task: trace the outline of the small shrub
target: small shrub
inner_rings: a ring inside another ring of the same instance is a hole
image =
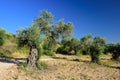
[[[19,64],[21,67],[23,69],[27,67],[27,62],[26,61],[24,62],[20,62],[20,64]]]
[[[53,52],[48,50],[44,50],[43,54],[47,55],[48,56],[54,56],[56,54]]]
[[[43,69],[47,69],[48,67],[48,66],[45,62],[41,61],[38,61],[37,64],[38,69],[42,70]]]
[[[76,52],[78,53],[75,55],[80,56],[82,55],[82,52]]]

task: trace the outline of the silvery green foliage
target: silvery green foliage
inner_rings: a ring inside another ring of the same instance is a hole
[[[17,36],[18,46],[22,47],[23,46],[25,45],[30,46],[35,46],[39,45],[40,39],[40,32],[38,27],[36,26],[30,26],[30,27],[23,29],[17,31]]]
[[[106,42],[105,39],[98,36],[94,38],[92,43],[90,47],[90,49],[91,61],[95,63],[99,63],[100,60],[99,59],[100,54],[102,53],[105,47]]]

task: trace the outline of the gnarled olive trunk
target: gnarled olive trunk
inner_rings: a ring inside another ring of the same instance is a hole
[[[30,46],[30,51],[29,55],[27,59],[27,69],[32,70],[36,70],[37,68],[37,63],[38,51],[36,47],[32,46],[31,48]]]

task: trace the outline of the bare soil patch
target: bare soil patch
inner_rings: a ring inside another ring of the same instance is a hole
[[[91,63],[90,64],[90,60],[89,56],[84,56],[80,57],[74,56],[69,56],[61,55],[57,54],[55,57],[51,57],[43,56],[41,59],[41,61],[43,61],[47,63],[48,64],[48,68],[44,70],[40,70],[35,72],[33,71],[25,71],[20,69],[16,64],[10,63],[6,63],[0,62],[0,72],[1,70],[0,76],[0,80],[120,80],[120,71],[119,66],[120,68],[120,62],[114,62],[108,63],[109,61],[109,59],[109,58],[101,60],[106,63],[106,65],[99,65]]]

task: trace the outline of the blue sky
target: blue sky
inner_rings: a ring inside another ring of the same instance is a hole
[[[54,20],[55,22],[59,20],[60,19],[64,19],[65,21],[69,21],[73,23],[74,25],[74,30],[73,35],[78,38],[78,39],[82,37],[86,34],[91,34],[94,36],[98,36],[105,37],[108,42],[120,42],[120,1],[118,0],[0,0],[0,26],[7,30],[9,32],[15,33],[17,29],[18,29],[21,27],[26,27],[30,25],[34,19],[38,16],[40,11],[43,10],[47,10],[51,12],[54,16]]]

